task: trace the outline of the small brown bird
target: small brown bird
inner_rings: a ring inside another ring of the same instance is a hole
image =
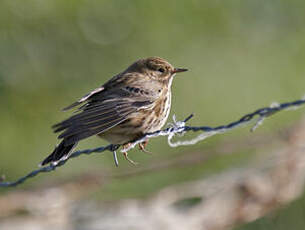
[[[63,140],[48,157],[41,162],[41,166],[50,163],[55,163],[68,158],[73,149],[80,140],[96,135],[106,140],[112,144],[126,145],[136,139],[142,137],[145,133],[157,131],[164,125],[169,115],[171,104],[171,86],[173,78],[176,73],[187,71],[187,69],[181,68],[175,68],[164,59],[157,57],[152,57],[138,60],[121,73],[115,76],[102,86],[87,94],[78,101],[63,109],[68,110],[78,106],[77,113],[69,118],[53,126],[55,132],[62,132],[58,138]],[[140,149],[145,151],[146,142],[140,144]],[[133,163],[135,163],[127,157],[127,151],[124,155],[126,159]]]

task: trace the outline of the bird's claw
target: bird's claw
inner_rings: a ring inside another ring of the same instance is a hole
[[[145,141],[141,143],[139,143],[139,149],[144,152],[150,154],[151,154],[153,153],[147,150],[146,150],[145,146],[146,147],[148,143],[148,140]]]
[[[130,163],[134,165],[138,165],[139,163],[134,161],[128,157],[128,153],[127,152],[123,152],[123,154],[126,160],[130,162]]]

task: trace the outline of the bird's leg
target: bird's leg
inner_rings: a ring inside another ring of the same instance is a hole
[[[145,149],[148,143],[148,140],[144,140],[146,141],[139,143],[139,149],[144,152],[147,153],[151,154],[151,152]]]
[[[131,164],[136,165],[139,163],[135,162],[128,157],[128,155],[127,151],[124,151],[123,154],[126,160],[130,162]],[[128,148],[130,145],[130,143],[123,145],[123,149]]]
[[[123,152],[123,154],[126,160],[130,162],[130,163],[134,165],[138,165],[139,164],[128,157],[128,153],[127,152]]]

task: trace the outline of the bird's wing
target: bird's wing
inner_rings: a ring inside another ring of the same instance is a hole
[[[80,99],[72,104],[64,108],[63,111],[66,111],[79,105],[91,98],[93,96],[99,93],[105,89],[102,85],[101,87],[95,89],[89,93],[85,95]]]
[[[138,90],[126,90],[126,88],[111,90],[107,94],[104,92],[95,95],[87,99],[87,103],[80,107],[81,111],[67,119],[53,126],[55,132],[63,132],[59,135],[59,139],[64,138],[66,144],[74,143],[91,136],[104,132],[126,120],[130,114],[142,109],[146,109],[153,105],[154,101],[152,98],[146,95],[142,95]]]
[[[114,91],[117,89],[121,89],[116,92],[113,96],[140,96],[148,98],[154,100],[158,97],[157,91],[154,86],[156,84],[151,84],[148,77],[144,78],[144,76],[138,73],[125,73],[123,72],[113,77],[102,86],[95,89],[85,95],[77,101],[70,105],[64,108],[63,111],[66,111],[84,103],[96,100],[101,100],[105,99],[105,94],[108,97],[109,94],[104,92]],[[139,86],[150,89],[150,92],[146,91],[140,91]],[[134,87],[123,87],[127,81],[130,85],[134,85]],[[82,109],[88,106],[84,105],[85,106],[79,108]],[[127,90],[127,95],[125,94]],[[137,79],[137,81],[134,80]]]

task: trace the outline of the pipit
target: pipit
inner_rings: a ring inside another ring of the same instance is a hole
[[[173,78],[176,73],[187,71],[187,69],[181,68],[175,68],[164,59],[157,57],[149,57],[151,58],[141,59],[132,64],[125,70],[112,78],[102,86],[93,90],[71,105],[63,109],[65,111],[73,108],[78,107],[76,114],[65,120],[53,126],[55,132],[61,132],[58,138],[63,140],[56,147],[53,152],[41,162],[41,166],[50,163],[55,164],[62,160],[67,159],[78,142],[93,135],[97,135],[102,138],[115,145],[123,145],[123,148],[129,145],[130,142],[142,137],[146,133],[157,131],[163,127],[169,115],[171,104],[171,87]],[[146,142],[140,144],[140,149],[145,151]],[[124,155],[126,159],[133,163],[128,157],[126,151]]]

